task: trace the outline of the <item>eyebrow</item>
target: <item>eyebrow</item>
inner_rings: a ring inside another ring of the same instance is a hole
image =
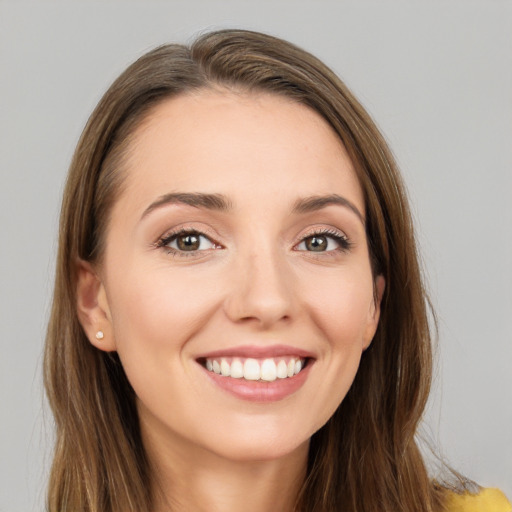
[[[160,197],[150,205],[144,212],[141,217],[141,220],[154,210],[171,204],[183,204],[198,208],[205,208],[210,210],[223,211],[229,211],[232,207],[231,202],[224,196],[220,194],[192,193],[169,193]]]
[[[141,220],[158,208],[172,204],[183,204],[197,208],[205,208],[209,210],[228,212],[232,207],[231,201],[225,196],[221,194],[193,193],[178,193],[169,193],[161,196],[147,207],[141,216]],[[352,202],[345,198],[336,194],[315,196],[298,199],[294,204],[292,212],[301,214],[313,212],[332,205],[339,205],[350,209],[359,219],[365,225],[365,220],[362,214],[359,210]]]
[[[331,194],[329,195],[316,196],[298,199],[295,203],[293,209],[293,213],[307,213],[316,211],[331,205],[339,205],[350,209],[359,219],[365,226],[365,219],[363,215],[355,205],[349,200],[336,194]]]

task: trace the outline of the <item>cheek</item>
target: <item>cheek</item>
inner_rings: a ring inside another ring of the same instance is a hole
[[[327,276],[323,279],[317,278],[306,286],[310,291],[308,295],[309,310],[316,323],[327,337],[332,350],[344,347],[359,347],[364,340],[369,324],[372,318],[373,302],[373,285],[371,273],[363,269],[348,269],[343,269],[336,275]]]
[[[318,415],[319,421],[317,427],[321,427],[335,411],[346,395],[352,384],[359,367],[360,361],[365,345],[373,304],[373,285],[371,273],[354,269],[348,270],[330,279],[315,280],[316,285],[310,295],[309,310],[315,326],[320,332],[324,342],[321,348],[322,361],[326,363],[322,368],[322,377],[317,397],[323,396],[322,410]]]
[[[112,276],[109,302],[112,306],[111,311],[112,324],[118,352],[128,375],[132,367],[136,373],[150,372],[163,364],[171,364],[181,357],[187,346],[187,341],[195,335],[208,320],[215,310],[217,301],[216,296],[216,288],[191,277],[185,273],[172,273],[166,268],[156,271],[148,269],[134,273],[126,273]]]
[[[192,370],[189,355],[192,345],[190,341],[208,322],[215,309],[219,286],[215,288],[201,280],[193,278],[185,272],[173,272],[163,266],[155,269],[139,267],[137,272],[120,272],[112,276],[111,283],[112,324],[118,353],[127,377],[146,413],[147,418],[156,418],[158,423],[166,424],[185,434],[190,427],[185,418],[169,416],[170,411],[181,410],[186,411],[190,409],[191,396],[197,393],[190,380]],[[191,416],[201,416],[197,412]],[[195,402],[201,403],[198,398]]]

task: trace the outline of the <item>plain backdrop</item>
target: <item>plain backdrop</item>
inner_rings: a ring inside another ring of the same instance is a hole
[[[132,61],[148,49],[165,42],[188,42],[197,34],[211,28],[238,27],[260,30],[288,39],[322,58],[343,78],[374,117],[392,146],[405,176],[413,206],[426,273],[440,321],[439,364],[426,422],[427,433],[452,465],[481,484],[500,487],[512,497],[512,5],[511,1],[483,0],[278,1],[105,1],[0,1],[0,210],[1,214],[0,491],[0,512],[42,511],[52,438],[52,418],[44,402],[40,365],[53,279],[58,211],[63,182],[75,144],[90,112],[111,81]]]

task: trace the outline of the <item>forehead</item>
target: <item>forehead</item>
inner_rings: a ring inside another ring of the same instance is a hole
[[[125,191],[121,196],[128,196],[132,207],[141,210],[158,195],[173,192],[189,192],[221,193],[231,197],[235,205],[239,202],[271,201],[272,197],[293,201],[298,197],[334,193],[347,196],[364,212],[363,194],[351,161],[339,137],[325,120],[310,108],[275,94],[229,92],[204,90],[170,99],[158,105],[137,129],[133,137],[126,164]]]

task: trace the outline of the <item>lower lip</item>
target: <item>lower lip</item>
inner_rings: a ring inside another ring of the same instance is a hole
[[[277,379],[271,382],[255,381],[248,381],[242,378],[238,379],[229,377],[225,377],[210,371],[201,366],[201,367],[214,384],[237,398],[248,401],[259,402],[275,402],[283,399],[291,395],[300,389],[307,379],[312,363],[310,360],[307,366],[296,375],[292,377],[288,377],[284,379]]]

